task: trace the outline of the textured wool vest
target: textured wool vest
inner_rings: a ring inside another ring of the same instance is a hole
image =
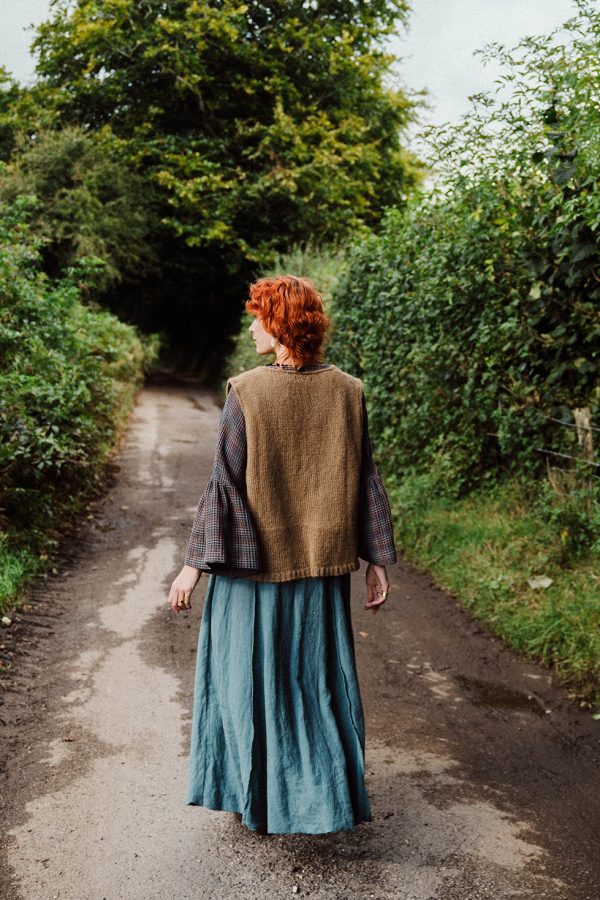
[[[362,440],[362,381],[335,366],[310,372],[283,370],[263,365],[229,378],[226,388],[235,390],[244,414],[247,438],[246,499],[258,533],[264,570],[247,576],[256,581],[282,581],[304,577],[342,574],[359,568],[358,547],[358,517]]]

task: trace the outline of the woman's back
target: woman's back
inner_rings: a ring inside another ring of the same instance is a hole
[[[247,443],[246,500],[260,538],[265,570],[250,577],[258,581],[281,581],[301,577],[340,574],[359,569],[357,519],[359,498],[363,429],[363,388],[361,380],[331,364],[304,370],[259,366],[231,378],[227,381],[227,392],[234,390],[244,415]]]

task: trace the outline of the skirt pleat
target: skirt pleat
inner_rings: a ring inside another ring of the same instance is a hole
[[[270,833],[324,833],[349,829],[373,819],[365,784],[365,724],[356,666],[350,607],[350,572],[343,575],[304,578],[283,582],[262,582],[221,575],[209,575],[198,640],[186,804],[242,814],[242,822],[252,830],[265,829]]]

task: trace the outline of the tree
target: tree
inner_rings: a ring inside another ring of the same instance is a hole
[[[18,84],[2,66],[0,66],[0,160],[4,160],[8,159],[14,147],[14,118],[13,111],[20,96],[20,90]]]
[[[338,242],[365,225],[375,227],[386,204],[403,204],[418,178],[418,166],[401,146],[400,135],[413,110],[403,91],[388,85],[393,57],[382,49],[382,40],[406,17],[406,0],[359,0],[242,2],[201,2],[185,0],[54,0],[50,19],[40,27],[33,47],[38,53],[37,103],[53,110],[57,125],[78,124],[93,131],[108,127],[125,143],[127,158],[157,195],[157,214],[163,226],[155,233],[156,250],[164,262],[162,277],[119,296],[117,304],[132,317],[140,290],[150,302],[151,314],[140,324],[185,335],[186,359],[197,366],[203,358],[223,355],[219,333],[235,332],[243,302],[243,284],[278,253],[309,240],[314,244]]]
[[[145,196],[146,180],[131,170],[122,158],[122,145],[107,127],[91,133],[78,126],[68,126],[60,130],[39,128],[33,137],[21,131],[15,136],[15,147],[9,162],[0,168],[0,200],[11,205],[21,196],[35,197],[36,202],[30,213],[29,230],[38,238],[45,271],[51,278],[57,277],[83,258],[95,258],[99,261],[93,294],[105,291],[124,279],[134,283],[143,272],[156,273],[157,261],[147,240],[155,224],[152,220],[152,205]]]

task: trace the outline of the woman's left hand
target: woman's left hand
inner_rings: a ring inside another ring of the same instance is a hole
[[[386,601],[389,588],[390,588],[386,567],[378,565],[372,563],[368,563],[366,574],[366,582],[368,594],[368,602],[365,604],[364,609],[371,609],[375,615],[380,608]]]
[[[191,603],[190,596],[199,580],[201,575],[201,571],[191,566],[185,565],[173,582],[170,591],[167,601],[174,611],[178,612],[184,609],[188,610],[191,609]]]

